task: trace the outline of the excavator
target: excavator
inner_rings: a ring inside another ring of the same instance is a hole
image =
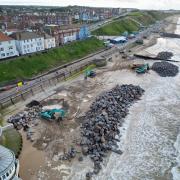
[[[91,70],[92,69],[88,69],[85,71],[85,75],[84,78],[87,79],[88,77],[93,78],[97,75],[96,74],[95,71]]]
[[[40,116],[44,119],[51,121],[56,120],[62,120],[63,119],[65,115],[65,111],[62,109],[53,109],[49,110],[45,110],[40,113]]]
[[[150,69],[149,64],[133,64],[131,67],[131,69],[134,69],[137,74],[144,74],[145,73]]]

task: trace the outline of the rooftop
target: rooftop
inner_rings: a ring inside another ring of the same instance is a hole
[[[0,175],[4,174],[6,170],[7,170],[14,164],[15,160],[15,156],[13,152],[6,148],[0,145]]]
[[[117,41],[126,41],[127,40],[125,36],[120,36],[114,39],[112,40]]]
[[[18,40],[25,40],[37,38],[44,37],[42,36],[41,36],[33,32],[23,31],[25,32],[16,32],[11,35],[10,36],[15,39]]]
[[[49,39],[53,38],[53,37],[45,33],[44,36],[45,39]]]
[[[0,33],[0,42],[7,41],[13,40],[12,39],[11,37],[10,39],[10,37],[6,35],[1,32]]]
[[[57,26],[47,25],[44,27],[49,28],[50,28],[62,30],[75,29],[80,28],[81,25],[79,24],[72,24],[74,25],[69,25]]]

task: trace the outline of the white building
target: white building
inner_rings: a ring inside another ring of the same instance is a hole
[[[80,18],[79,14],[75,14],[74,18],[75,20],[79,20]]]
[[[68,42],[70,42],[75,41],[77,37],[77,33],[75,32],[74,32],[70,35],[66,35],[64,38],[64,44]]]
[[[14,153],[8,149],[0,145],[0,180],[20,180],[19,176],[18,178],[19,168],[19,162],[15,157]]]
[[[16,41],[11,38],[7,36],[1,32],[0,33],[0,59],[9,58],[9,57],[18,56],[19,54],[16,48],[15,42]]]
[[[16,45],[17,49],[21,55],[32,53],[44,50],[45,49],[44,46],[44,37],[37,34],[33,32],[18,32],[14,33],[10,36],[16,40]]]
[[[47,34],[45,34],[44,37],[44,48],[47,49],[54,48],[56,46],[55,39],[54,37],[50,36]]]

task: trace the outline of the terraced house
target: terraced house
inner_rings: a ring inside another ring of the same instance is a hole
[[[11,38],[7,36],[1,32],[0,33],[0,59],[2,59],[9,58],[14,56],[18,56],[19,54],[16,48],[15,42],[16,41]]]
[[[18,50],[20,55],[22,55],[36,52],[41,51],[45,49],[44,46],[44,37],[33,32],[16,32],[9,36],[12,37],[14,40],[15,38],[16,44],[17,50]]]
[[[44,35],[44,48],[47,49],[54,48],[56,46],[55,39],[56,38],[49,36],[51,35],[45,34]]]
[[[68,42],[71,42],[76,40],[79,33],[80,29],[79,25],[75,25],[71,26],[46,26],[45,29],[46,33],[47,33],[53,37],[55,37],[56,45],[57,46],[62,45]]]

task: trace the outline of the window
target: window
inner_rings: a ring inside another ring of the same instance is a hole
[[[33,47],[33,44],[31,44],[31,47]]]
[[[6,53],[7,56],[9,56],[9,53]]]
[[[4,48],[0,48],[0,51],[4,51]]]
[[[27,48],[29,48],[29,45],[27,45]]]
[[[4,57],[5,57],[5,53],[2,53],[1,56]]]
[[[24,49],[26,49],[26,45],[24,45]]]
[[[9,44],[11,44],[11,41],[8,41]]]
[[[4,175],[3,174],[2,179],[6,179],[6,176]]]
[[[11,52],[10,51],[10,55],[13,55],[15,53]]]
[[[9,46],[9,50],[13,49],[13,46]]]
[[[8,171],[6,174],[7,178],[9,175]]]
[[[29,42],[29,40],[26,41]]]

